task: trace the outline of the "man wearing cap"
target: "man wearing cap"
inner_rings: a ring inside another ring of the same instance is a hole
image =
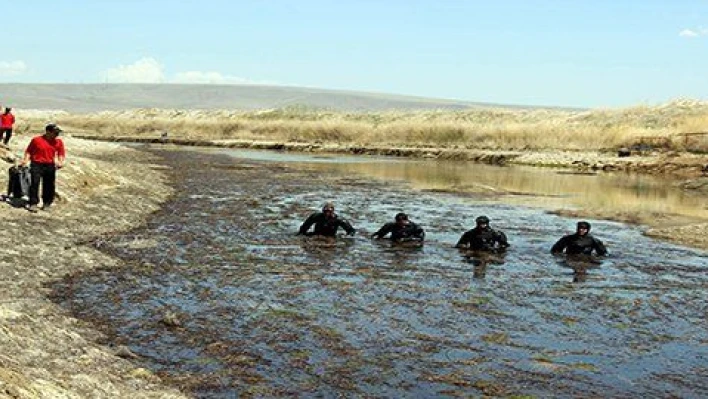
[[[475,219],[476,227],[464,233],[456,245],[456,248],[478,251],[499,252],[503,251],[510,246],[504,233],[498,230],[492,229],[489,224],[490,220],[487,216],[480,216]]]
[[[347,235],[353,236],[356,231],[348,221],[344,219],[340,219],[334,211],[334,204],[330,202],[324,204],[322,211],[311,214],[300,227],[298,234],[310,236],[314,235],[330,237],[335,237],[339,227],[342,227],[347,233]],[[314,225],[314,232],[308,232],[312,225]]]
[[[384,238],[389,232],[391,241],[396,242],[416,241],[420,242],[424,241],[425,233],[422,227],[409,220],[408,215],[404,213],[399,213],[395,215],[395,221],[384,224],[380,229],[371,236],[372,239],[379,239]]]
[[[554,254],[561,254],[565,251],[565,255],[592,255],[593,251],[599,256],[603,256],[607,255],[607,250],[603,243],[598,239],[589,234],[591,227],[590,223],[583,221],[577,222],[577,229],[575,234],[567,235],[563,237],[552,246],[551,251]]]
[[[63,141],[57,137],[63,130],[55,124],[51,123],[46,125],[44,134],[33,138],[26,149],[23,160],[20,164],[24,166],[31,162],[30,172],[31,174],[31,183],[29,193],[29,203],[27,209],[31,212],[36,212],[39,201],[39,187],[41,181],[42,187],[42,192],[43,210],[48,210],[52,204],[55,197],[55,188],[56,170],[62,168],[65,160],[65,151]]]

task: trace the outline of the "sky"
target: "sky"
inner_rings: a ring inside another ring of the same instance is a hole
[[[600,108],[659,104],[678,99],[708,100],[708,0],[338,0],[200,0],[5,0],[0,11],[4,40],[0,54],[0,83],[190,83],[280,85],[384,93],[505,104]]]

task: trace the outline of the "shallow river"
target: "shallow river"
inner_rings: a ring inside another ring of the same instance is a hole
[[[134,361],[187,391],[201,397],[296,396],[454,397],[459,396],[662,396],[701,397],[708,396],[707,253],[646,238],[639,227],[593,219],[593,233],[607,244],[611,256],[582,275],[567,264],[547,253],[559,236],[572,232],[576,221],[544,212],[559,204],[566,207],[605,206],[634,207],[706,218],[701,198],[686,195],[655,179],[622,175],[575,175],[528,168],[504,168],[473,164],[338,157],[334,158],[244,151],[158,151],[174,172],[177,194],[142,227],[118,236],[99,238],[91,245],[125,260],[126,267],[70,276],[56,284],[53,298],[81,318],[94,322],[111,344],[127,346],[140,357]],[[473,260],[451,247],[482,213],[508,235],[512,247],[504,257]],[[338,212],[358,229],[357,236],[330,242],[295,236],[299,224],[326,200],[334,201]],[[426,229],[427,240],[424,248],[400,248],[366,238],[401,210]]]

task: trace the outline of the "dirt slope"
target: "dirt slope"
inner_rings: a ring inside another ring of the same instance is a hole
[[[58,177],[60,198],[51,212],[32,214],[21,208],[15,208],[6,203],[0,203],[0,218],[3,222],[3,249],[0,253],[0,397],[27,398],[89,397],[160,398],[181,397],[179,392],[161,385],[159,378],[148,371],[136,367],[127,359],[116,356],[122,350],[101,345],[102,337],[89,326],[78,321],[47,299],[47,283],[69,273],[101,266],[112,266],[116,261],[87,245],[80,245],[87,239],[137,224],[158,206],[171,192],[158,167],[143,154],[108,143],[97,143],[67,138],[66,143],[69,153],[69,161]],[[0,186],[3,192],[8,180],[5,168],[0,175]],[[11,143],[16,152],[26,145],[27,138]],[[0,149],[0,156],[7,157],[7,149]]]

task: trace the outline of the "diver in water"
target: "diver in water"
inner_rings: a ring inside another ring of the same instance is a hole
[[[324,204],[321,212],[317,212],[310,215],[299,228],[298,235],[316,236],[335,237],[339,227],[342,227],[346,231],[347,235],[352,236],[357,232],[348,221],[344,219],[340,219],[334,211],[334,203],[328,202]],[[310,232],[308,231],[314,224],[314,231]]]
[[[425,232],[419,225],[409,220],[408,215],[404,213],[399,213],[395,215],[395,221],[384,224],[380,229],[371,236],[372,239],[379,239],[383,238],[390,233],[390,240],[397,243],[414,241],[422,243],[425,237]]]
[[[456,248],[476,251],[497,252],[502,252],[510,246],[504,233],[498,230],[492,229],[489,224],[490,220],[485,216],[480,216],[475,219],[476,227],[464,233],[456,245]]]
[[[556,254],[562,254],[564,251],[566,255],[592,255],[593,251],[599,256],[604,256],[608,254],[607,250],[602,241],[589,234],[591,227],[590,223],[583,221],[577,222],[577,228],[576,233],[564,236],[553,245],[551,249],[551,253]]]

